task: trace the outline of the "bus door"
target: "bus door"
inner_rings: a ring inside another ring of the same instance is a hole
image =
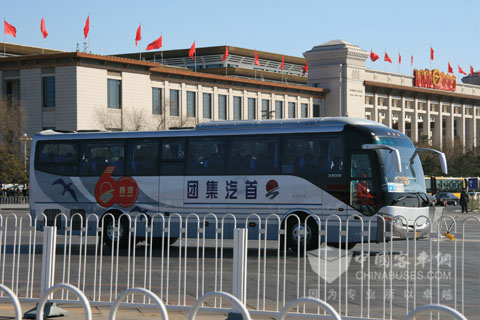
[[[350,181],[349,185],[350,197],[350,205],[354,210],[349,215],[359,215],[363,218],[364,224],[364,229],[367,231],[370,217],[375,214],[379,197],[376,185],[374,182],[371,163],[372,163],[371,155],[365,151],[351,154],[350,169]],[[353,227],[355,225],[354,229],[350,228],[350,232],[349,237],[354,236],[355,240],[360,240],[361,231],[360,233],[361,224],[359,220],[353,220],[358,222],[354,224],[349,225]],[[372,239],[376,238],[377,220],[371,222],[371,231]]]
[[[158,198],[159,208],[159,212],[165,215],[166,223],[168,220],[170,215],[174,213],[182,213],[184,190],[184,178],[185,156],[185,138],[166,138],[161,141],[160,163],[159,186],[159,194]],[[177,237],[179,230],[179,218],[172,218],[171,230],[172,236]]]

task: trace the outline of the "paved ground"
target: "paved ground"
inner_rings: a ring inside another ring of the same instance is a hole
[[[116,320],[129,320],[133,319],[137,320],[150,319],[160,319],[160,313],[155,309],[150,307],[146,308],[133,308],[121,307],[117,312]],[[68,312],[68,316],[64,319],[73,320],[85,319],[85,312],[83,308],[77,305],[62,305],[60,306]],[[229,318],[227,313],[215,313],[200,311],[197,315],[196,319],[203,320],[221,320]],[[15,312],[12,305],[5,303],[0,303],[0,320],[15,319]],[[104,307],[92,307],[92,317],[94,320],[109,319],[110,308]],[[188,311],[170,311],[168,314],[170,320],[184,320],[188,319]],[[22,303],[22,310],[24,312],[35,306],[33,303]],[[272,319],[272,317],[260,317],[256,316],[255,319]]]
[[[384,298],[391,294],[391,299],[386,301],[387,310],[391,301],[394,315],[404,314],[406,308],[412,310],[413,300],[404,298],[412,293],[412,289],[415,282],[411,279],[402,279],[403,271],[413,272],[416,264],[416,276],[421,271],[423,261],[428,267],[429,260],[418,261],[418,254],[424,252],[429,256],[431,249],[440,251],[444,255],[449,255],[450,270],[465,270],[450,275],[449,277],[431,281],[419,279],[416,283],[417,305],[426,304],[430,298],[434,301],[453,306],[457,301],[463,301],[466,315],[471,317],[478,314],[479,289],[480,285],[478,261],[478,253],[480,249],[480,224],[474,222],[465,224],[469,237],[465,242],[465,258],[461,260],[459,242],[453,242],[443,239],[439,242],[417,241],[417,256],[405,256],[407,248],[405,240],[386,244],[386,250],[393,252],[391,257],[396,264],[392,269],[396,276],[392,281],[380,279],[371,279],[370,287],[366,287],[368,278],[362,283],[358,276],[362,269],[360,263],[361,249],[358,245],[352,251],[353,259],[342,281],[334,280],[324,288],[324,281],[319,287],[318,276],[313,267],[303,257],[300,261],[289,251],[284,260],[282,251],[280,270],[280,284],[276,283],[278,269],[277,250],[268,250],[265,262],[258,263],[256,250],[249,251],[247,302],[249,309],[261,309],[265,296],[267,308],[271,310],[273,301],[280,295],[280,301],[284,292],[286,303],[298,296],[310,295],[326,300],[338,309],[339,303],[345,313],[345,299],[349,300],[348,311],[349,316],[358,315],[362,304],[365,311],[370,304],[372,316],[380,317]],[[200,261],[200,265],[195,264],[197,253],[194,248],[180,254],[178,247],[171,248],[170,276],[167,283],[164,272],[160,277],[159,271],[162,266],[166,268],[166,264],[158,252],[154,254],[152,262],[152,290],[157,294],[168,294],[171,304],[176,305],[180,296],[180,304],[191,305],[202,281],[205,286],[205,292],[212,291],[215,279],[221,279],[214,273],[215,259],[215,250],[210,249],[206,250],[206,259]],[[72,249],[72,265],[70,283],[76,285],[78,279],[85,280],[85,291],[92,300],[93,288],[93,258],[95,254],[94,248],[89,247],[87,254],[87,271],[85,278],[77,273],[78,259],[78,249]],[[121,308],[118,319],[156,319],[154,309],[133,309]],[[111,281],[111,257],[104,253],[104,266],[103,277],[101,288],[102,301],[111,301],[109,288]],[[232,250],[227,248],[224,252],[224,273],[222,281],[225,291],[231,292]],[[143,255],[147,247],[141,245],[136,247],[137,253],[135,284],[141,287],[145,280]],[[118,274],[115,267],[112,273],[119,276],[119,292],[125,288],[125,276],[128,271],[126,254],[122,251],[118,261]],[[377,253],[384,251],[384,244],[373,244],[368,258],[373,269],[367,271],[383,273],[385,267],[377,264]],[[467,217],[480,217],[477,212],[462,216],[458,207],[448,207],[446,214],[463,219]],[[108,318],[109,308],[92,307],[94,319]],[[13,316],[13,309],[6,304],[0,304],[0,319],[8,319]],[[82,319],[83,309],[77,305],[65,308],[71,311],[70,319]],[[60,254],[57,258],[57,283],[62,281],[61,273],[64,256]],[[170,319],[188,319],[188,312],[170,312]],[[211,319],[225,319],[227,314],[207,314],[203,311],[200,316]],[[7,260],[5,276],[6,285],[11,277],[10,267],[11,261]],[[27,274],[26,260],[20,260],[21,275]],[[460,284],[462,277],[465,288],[463,300]],[[20,278],[20,292],[25,284],[25,278]],[[37,271],[40,265],[40,255],[37,251]],[[20,257],[23,259],[27,252],[22,248]],[[32,305],[24,304],[23,311],[28,310]],[[402,262],[407,262],[408,270],[401,266]],[[198,271],[204,270],[204,281]],[[60,244],[57,253],[64,249]],[[461,230],[462,225],[457,225],[457,231]],[[257,297],[258,287],[262,293]],[[348,286],[344,283],[348,275]],[[408,249],[412,250],[412,240]],[[34,281],[38,287],[38,277]],[[439,271],[445,271],[443,265]],[[458,302],[457,309],[462,308]],[[9,251],[7,257],[14,252]],[[388,311],[385,316],[389,317]],[[341,302],[339,296],[343,297]]]

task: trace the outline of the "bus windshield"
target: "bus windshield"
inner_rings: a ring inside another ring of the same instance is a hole
[[[399,150],[401,158],[402,173],[395,170],[391,156],[391,151],[383,149],[378,150],[382,179],[382,185],[385,191],[390,192],[426,192],[423,170],[420,159],[413,144],[407,139],[392,137],[379,137],[376,143],[393,147]]]

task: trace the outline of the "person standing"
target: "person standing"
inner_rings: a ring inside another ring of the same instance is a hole
[[[467,213],[468,211],[468,206],[469,196],[465,188],[464,187],[461,193],[460,200],[460,204],[462,209],[462,213]]]

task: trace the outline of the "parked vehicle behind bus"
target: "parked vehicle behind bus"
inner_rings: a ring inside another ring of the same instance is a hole
[[[443,153],[429,149],[416,149],[408,137],[404,134],[373,121],[341,117],[309,119],[211,122],[198,124],[195,129],[143,132],[62,133],[49,130],[35,135],[32,146],[30,207],[32,218],[43,212],[51,224],[58,213],[87,215],[92,213],[101,218],[109,214],[117,218],[125,212],[133,217],[141,213],[150,217],[159,212],[166,215],[195,213],[199,215],[232,213],[237,218],[237,226],[244,224],[248,215],[255,213],[264,218],[271,213],[281,216],[282,228],[286,228],[287,245],[294,250],[299,242],[306,241],[307,250],[318,247],[318,220],[309,217],[314,215],[324,221],[332,214],[340,215],[343,225],[350,216],[358,215],[366,220],[375,215],[370,228],[372,242],[383,239],[383,220],[396,238],[404,238],[413,234],[415,222],[418,238],[427,233],[430,228],[426,220],[415,220],[421,216],[428,216],[428,206],[422,166],[417,152],[432,152],[440,154],[442,167],[446,173],[446,163]],[[348,238],[352,245],[361,241],[360,221],[354,218],[350,225]],[[338,243],[339,231],[337,227],[328,228],[328,239],[319,239],[332,244]],[[103,221],[105,243],[111,242],[113,219]],[[120,242],[125,243],[129,233],[121,218]],[[215,228],[206,226],[206,238],[215,236]],[[267,236],[270,240],[278,237],[277,229],[271,228]],[[172,231],[172,239],[180,236]]]

